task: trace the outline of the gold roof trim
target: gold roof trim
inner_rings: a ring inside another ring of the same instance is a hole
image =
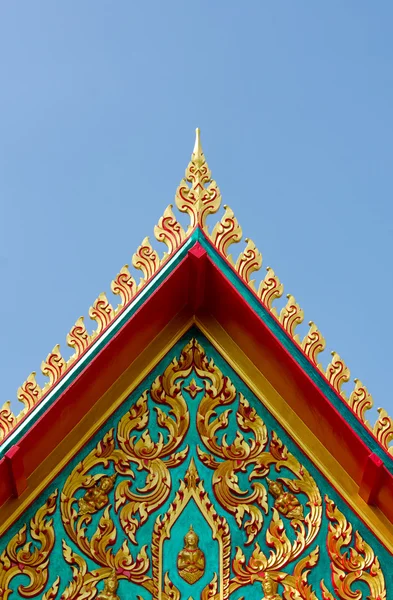
[[[200,140],[200,130],[197,129],[194,149],[183,179],[176,191],[175,200],[177,209],[189,216],[189,224],[186,232],[175,216],[172,204],[167,207],[154,230],[156,240],[165,244],[166,250],[161,257],[151,245],[147,236],[132,257],[132,266],[142,273],[138,284],[126,264],[111,283],[111,290],[120,300],[117,308],[113,308],[104,293],[100,294],[89,310],[89,316],[96,324],[96,329],[89,335],[81,316],[66,337],[67,345],[75,351],[67,361],[62,356],[58,344],[41,364],[41,371],[48,378],[42,389],[35,380],[36,372],[32,373],[18,390],[17,397],[24,407],[19,414],[15,415],[8,400],[0,410],[0,443],[58,382],[65,373],[118,315],[176,251],[197,226],[201,228],[215,247],[233,267],[241,279],[256,295],[264,306],[278,321],[286,332],[347,404],[363,424],[375,437],[384,449],[393,455],[393,420],[384,409],[379,408],[377,421],[371,426],[366,415],[373,405],[373,400],[366,387],[356,378],[354,388],[348,398],[342,389],[343,384],[350,380],[350,371],[337,352],[332,352],[332,358],[325,371],[319,361],[320,354],[325,350],[326,342],[316,325],[310,320],[309,330],[302,340],[296,332],[296,328],[304,320],[304,313],[292,295],[287,294],[287,302],[279,313],[273,304],[283,295],[283,285],[270,267],[257,288],[252,277],[262,268],[262,256],[252,240],[245,238],[246,246],[234,261],[230,252],[232,245],[242,240],[242,230],[232,210],[224,204],[225,212],[209,234],[207,222],[209,215],[217,212],[221,206],[221,194],[205,159]]]

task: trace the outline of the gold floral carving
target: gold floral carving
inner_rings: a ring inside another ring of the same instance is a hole
[[[54,512],[56,508],[57,492],[53,492],[48,498],[44,505],[39,508],[30,522],[30,536],[34,542],[32,548],[32,543],[27,541],[27,524],[23,525],[11,539],[0,556],[0,596],[2,600],[6,600],[13,591],[10,586],[12,579],[21,574],[28,577],[28,581],[18,586],[18,592],[24,597],[31,597],[37,595],[44,590],[48,580],[49,566],[49,557],[54,545],[55,539],[53,521],[50,517]]]
[[[261,282],[258,291],[258,296],[269,311],[277,317],[277,312],[276,308],[272,305],[274,301],[279,299],[282,296],[284,288],[277,276],[272,268],[267,267],[267,272],[264,279]]]
[[[330,522],[328,527],[327,546],[329,556],[331,560],[332,581],[335,592],[341,600],[359,600],[363,597],[362,584],[366,585],[370,592],[367,597],[372,600],[384,600],[386,596],[386,586],[380,563],[373,550],[356,530],[354,536],[352,526],[330,498],[326,497],[326,515]],[[325,600],[329,600],[333,598],[322,580],[321,586]]]
[[[184,231],[170,205],[165,211],[154,230],[157,241],[167,246],[161,257],[146,238],[133,256],[132,265],[143,274],[138,285],[126,266],[123,268],[112,283],[112,292],[119,295],[121,301],[116,310],[112,309],[104,294],[99,297],[89,313],[97,323],[97,329],[89,336],[80,318],[67,336],[67,342],[76,352],[66,361],[62,358],[58,345],[43,364],[43,373],[48,379],[42,390],[27,380],[17,393],[23,403],[23,408],[17,416],[11,411],[9,403],[5,403],[0,411],[0,442],[17,427],[23,416],[40,402],[44,394],[57,384],[61,377],[116,317],[120,311],[132,301],[137,291],[141,290],[157,273],[164,262],[175,254],[185,240],[198,225],[213,245],[231,264],[242,281],[254,291],[255,284],[251,276],[262,268],[262,257],[252,241],[246,239],[246,248],[240,251],[238,258],[234,260],[229,252],[233,244],[242,241],[242,230],[232,210],[224,205],[225,213],[215,224],[210,235],[207,218],[221,208],[221,194],[208,166],[202,148],[198,128],[194,150],[183,180],[177,190],[175,198],[176,206],[180,212],[187,213],[189,220],[188,229]],[[283,295],[283,286],[272,269],[268,268],[266,276],[257,287],[257,295],[266,310],[280,321],[288,335],[304,352],[310,361],[331,384],[335,390],[354,412],[385,450],[393,452],[393,421],[382,409],[376,423],[371,426],[367,419],[367,413],[374,403],[367,391],[367,400],[362,400],[362,393],[355,379],[355,387],[348,400],[341,386],[349,380],[349,369],[336,353],[324,373],[318,360],[326,345],[316,325],[311,323],[309,332],[301,342],[295,328],[303,321],[303,311],[290,294],[286,305],[279,312],[275,304]]]
[[[117,312],[127,305],[135,295],[137,290],[137,286],[135,280],[131,275],[127,265],[125,265],[120,271],[116,278],[112,281],[111,286],[111,291],[120,297],[121,301],[117,308],[115,312]]]

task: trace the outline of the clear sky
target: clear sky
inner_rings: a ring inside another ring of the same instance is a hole
[[[265,267],[271,265],[305,311],[305,321],[313,320],[325,335],[329,349],[338,351],[356,376],[368,386],[377,404],[393,410],[390,385],[393,326],[389,308],[393,293],[392,181],[393,81],[392,1],[332,0],[326,2],[247,0],[240,2],[218,0],[184,1],[81,0],[21,0],[0,4],[0,277],[1,287],[0,402],[15,398],[16,390],[32,370],[36,370],[57,342],[68,357],[65,336],[78,317],[84,314],[101,291],[109,292],[111,280],[130,258],[144,236],[152,234],[154,225],[173,196],[193,148],[195,126],[201,127],[204,152],[226,202],[234,209],[246,236],[253,238],[263,253]]]

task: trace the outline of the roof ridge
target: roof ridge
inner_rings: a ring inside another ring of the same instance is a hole
[[[296,331],[297,326],[304,321],[304,313],[292,295],[287,294],[287,302],[279,313],[273,304],[283,295],[284,287],[272,269],[267,266],[267,272],[257,288],[251,277],[262,268],[262,255],[252,240],[245,238],[246,246],[234,261],[229,251],[233,244],[242,241],[242,230],[232,210],[224,204],[225,213],[209,234],[207,217],[219,210],[222,201],[219,189],[211,174],[202,149],[199,132],[197,128],[195,146],[183,180],[176,190],[175,201],[178,210],[188,214],[190,221],[186,232],[173,213],[173,204],[168,206],[154,228],[154,235],[157,241],[165,243],[167,249],[161,258],[146,236],[132,258],[132,266],[143,274],[138,285],[126,264],[111,283],[111,291],[121,299],[119,305],[114,310],[105,293],[100,294],[88,311],[89,316],[98,326],[90,335],[86,329],[83,317],[79,318],[66,337],[67,345],[76,351],[66,362],[57,344],[41,365],[41,372],[49,379],[41,389],[36,380],[36,373],[32,372],[17,392],[17,398],[23,405],[21,412],[15,416],[8,400],[0,410],[0,444],[61,380],[65,374],[97,340],[106,329],[130,303],[190,236],[196,227],[200,227],[214,247],[231,265],[239,277],[253,292],[267,311],[278,321],[287,334],[340,397],[346,403],[368,431],[372,433],[384,450],[393,456],[393,420],[383,408],[378,408],[378,417],[372,426],[367,418],[367,413],[374,404],[371,395],[359,379],[354,379],[355,386],[348,397],[342,389],[343,384],[350,380],[350,371],[337,352],[333,351],[331,360],[325,371],[319,361],[320,355],[326,348],[326,341],[315,324],[310,320],[309,329],[302,341]]]

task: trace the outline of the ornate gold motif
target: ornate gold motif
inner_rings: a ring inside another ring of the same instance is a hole
[[[304,318],[304,312],[296,302],[294,297],[289,294],[287,296],[288,300],[286,304],[281,311],[279,316],[279,320],[283,327],[292,338],[300,345],[299,337],[295,334],[295,330],[297,325],[301,324]]]
[[[349,381],[350,377],[350,371],[337,353],[333,351],[332,353],[332,359],[326,370],[326,376],[329,382],[337,392],[341,394],[345,398],[346,398],[345,394],[341,390],[343,384]]]
[[[230,563],[230,533],[226,519],[222,516],[218,515],[211,500],[208,495],[200,478],[193,459],[192,459],[184,478],[167,513],[162,517],[157,517],[153,530],[152,549],[153,579],[155,583],[155,597],[160,597],[164,600],[168,600],[173,597],[178,597],[171,595],[179,593],[169,578],[168,573],[162,574],[162,560],[164,543],[170,536],[172,527],[191,499],[193,500],[212,529],[213,538],[217,540],[219,545],[219,585],[217,581],[217,573],[214,579],[203,592],[202,597],[224,600],[228,599],[229,589]],[[165,587],[162,594],[163,580]],[[200,561],[200,569],[203,562]]]
[[[268,438],[267,429],[261,418],[249,404],[242,394],[239,394],[236,418],[238,428],[234,441],[228,445],[225,434],[220,441],[217,434],[228,426],[230,409],[225,410],[217,415],[217,409],[233,404],[237,398],[236,390],[228,377],[224,377],[213,363],[208,361],[202,350],[199,346],[199,362],[214,375],[214,386],[208,389],[198,408],[197,426],[199,434],[204,445],[211,454],[206,453],[198,446],[198,456],[206,466],[214,470],[212,483],[216,497],[223,508],[234,515],[239,527],[244,527],[247,535],[247,544],[250,544],[261,530],[263,523],[263,511],[266,515],[268,511],[267,491],[263,479],[270,473],[271,465],[278,471],[284,466],[298,478],[295,482],[287,478],[281,478],[281,482],[288,486],[291,492],[304,493],[308,498],[311,511],[305,520],[308,532],[306,533],[303,523],[296,527],[302,543],[307,544],[316,535],[321,519],[321,498],[316,484],[304,467],[299,464],[273,432],[269,449],[267,451]],[[238,473],[244,472],[251,467],[250,479],[252,490],[249,494],[240,488],[238,481]],[[241,431],[252,436],[247,441]],[[288,492],[285,497],[288,502],[290,497]]]
[[[22,574],[29,578],[17,588],[21,597],[37,596],[45,590],[43,600],[73,600],[118,600],[117,590],[120,580],[138,585],[159,600],[181,600],[181,594],[170,577],[173,571],[165,571],[163,560],[174,525],[190,502],[206,521],[217,544],[217,566],[215,570],[192,528],[185,534],[185,545],[170,564],[187,583],[195,585],[210,567],[214,577],[197,595],[203,600],[228,600],[232,593],[254,583],[261,585],[264,600],[318,600],[307,577],[318,562],[319,548],[312,546],[322,531],[322,500],[316,483],[308,471],[288,450],[273,430],[269,430],[259,414],[206,354],[202,346],[192,339],[182,351],[150,385],[119,420],[68,474],[60,496],[61,527],[63,558],[72,570],[69,579],[49,579],[48,571],[55,540],[55,533],[51,517],[56,507],[56,491],[36,513],[30,523],[30,543],[25,524],[10,540],[0,557],[0,598],[9,598],[12,579]],[[326,514],[329,521],[327,545],[335,594],[340,600],[362,600],[362,584],[369,587],[371,600],[386,600],[386,589],[383,573],[374,551],[352,527],[330,499],[326,497]],[[196,454],[209,470],[213,491],[209,494],[192,457],[184,475],[177,484],[171,468],[183,465],[188,453],[187,434],[195,447],[195,429],[190,429],[190,415],[186,395],[190,395],[200,441]],[[231,535],[225,513],[233,516],[239,529],[232,536],[253,545],[246,554],[238,546],[231,565]],[[151,541],[141,547],[142,528],[153,512],[156,513]],[[322,600],[335,600],[322,581]],[[145,485],[135,487],[136,471],[141,475],[146,474]],[[139,547],[132,556],[130,542]]]
[[[251,288],[255,288],[255,282],[249,279],[254,271],[259,271],[262,265],[262,255],[256,247],[253,241],[246,238],[245,240],[247,244],[246,248],[240,254],[238,258],[236,263],[235,268],[239,275]]]
[[[22,402],[25,406],[25,410],[30,410],[40,399],[42,395],[42,389],[38,384],[35,379],[36,373],[32,372],[29,376],[26,381],[18,390],[17,394],[18,400]]]
[[[277,276],[272,268],[267,267],[267,273],[265,277],[262,281],[259,287],[258,294],[259,297],[269,311],[277,317],[277,312],[276,308],[272,306],[273,302],[281,297],[283,293],[284,288]]]
[[[132,263],[135,268],[141,271],[143,275],[138,286],[138,290],[153,276],[160,266],[160,260],[157,252],[152,247],[148,237],[145,237],[132,259]]]
[[[38,545],[32,547],[32,543],[27,541],[27,528],[26,524],[12,537],[7,546],[0,556],[0,596],[3,600],[7,600],[13,590],[9,587],[13,578],[22,574],[27,576],[28,580],[19,585],[18,590],[21,596],[28,597],[37,595],[44,590],[48,580],[49,557],[54,545],[55,540],[53,524],[53,520],[48,517],[54,514],[56,506],[57,492],[53,492],[43,506],[39,508],[30,522],[30,536]]]
[[[184,538],[184,548],[179,553],[177,559],[177,566],[179,574],[182,578],[190,584],[193,584],[201,578],[205,571],[205,556],[201,549],[198,546],[199,538],[191,525],[189,530]]]
[[[180,247],[186,236],[183,228],[174,216],[172,209],[172,205],[169,205],[166,209],[163,216],[160,219],[158,225],[155,226],[154,233],[157,240],[166,244],[168,251],[164,256],[162,260],[171,255]]]
[[[228,206],[224,205],[225,213],[219,222],[215,226],[211,234],[211,238],[218,251],[226,257],[228,261],[234,264],[231,256],[228,252],[228,249],[232,244],[240,241],[242,237],[242,231],[238,222],[232,210]]]
[[[117,578],[116,571],[112,571],[111,575],[105,579],[104,587],[103,591],[98,594],[97,600],[120,600],[120,599],[116,592],[118,588],[119,583]]]
[[[221,205],[221,197],[218,186],[211,178],[211,174],[203,153],[198,128],[194,150],[183,181],[176,191],[176,205],[179,210],[188,214],[190,222],[186,233],[169,205],[155,229],[156,239],[166,245],[167,250],[161,258],[146,237],[133,257],[133,267],[143,272],[138,287],[127,267],[123,268],[112,283],[111,290],[120,296],[121,304],[113,311],[104,294],[100,296],[90,311],[92,318],[97,321],[97,329],[92,335],[88,335],[81,317],[67,336],[67,343],[76,350],[66,364],[57,345],[42,366],[43,374],[49,378],[42,390],[29,378],[18,391],[24,406],[17,418],[6,402],[0,413],[0,442],[14,429],[27,411],[32,410],[46,392],[56,384],[67,368],[72,365],[115,318],[121,308],[131,301],[137,291],[146,285],[157,272],[164,261],[174,254],[197,225],[203,230],[217,250],[231,263],[244,283],[253,289],[254,283],[250,276],[261,268],[262,258],[252,241],[246,239],[247,245],[235,261],[228,252],[230,245],[242,239],[242,230],[232,210],[226,206],[224,216],[218,221],[209,236],[207,216],[218,211]],[[273,270],[269,268],[267,274],[259,286],[257,294],[268,311],[281,321],[288,334],[303,350],[317,368],[322,369],[316,358],[325,348],[325,341],[313,323],[308,334],[301,342],[294,329],[303,319],[303,312],[292,296],[288,295],[289,300],[278,316],[274,302],[281,298],[283,287]],[[367,428],[372,430],[382,447],[393,452],[390,418],[384,412],[372,428],[369,424],[365,415],[371,406],[371,396],[367,393],[367,400],[362,398],[362,391],[356,382],[348,403]],[[341,389],[344,382],[348,381],[349,371],[336,353],[326,372],[326,378],[343,399],[348,400]]]
[[[323,371],[323,367],[318,361],[318,355],[325,349],[326,345],[325,340],[316,326],[311,320],[309,323],[310,329],[308,333],[304,338],[301,345],[302,349],[306,355],[315,366],[317,366],[320,371]]]
[[[90,342],[90,337],[86,329],[83,316],[77,320],[77,321],[67,336],[67,342],[68,346],[75,349],[75,354],[71,358],[67,366],[73,361],[79,358],[87,348]]]
[[[267,477],[268,487],[269,491],[275,499],[274,506],[280,514],[290,519],[295,519],[304,520],[303,512],[303,508],[296,496],[290,492],[285,492],[282,482],[271,480]]]
[[[188,213],[190,220],[190,224],[186,234],[188,234],[198,225],[207,233],[206,219],[208,215],[217,212],[221,203],[221,195],[218,187],[215,181],[211,179],[211,173],[205,159],[200,140],[200,130],[197,128],[195,144],[191,159],[185,173],[185,178],[177,189],[175,199],[177,207],[180,211]],[[191,188],[187,184],[187,182],[191,184]]]
[[[281,600],[281,596],[277,593],[278,587],[278,582],[273,580],[268,574],[262,579],[262,587],[264,595],[262,600]]]
[[[383,446],[389,450],[389,453],[393,454],[393,446],[388,446],[393,439],[393,422],[392,418],[388,415],[386,410],[382,408],[377,408],[379,415],[373,429],[374,434],[378,440]]]
[[[43,361],[41,365],[41,372],[50,379],[43,389],[43,392],[45,392],[57,382],[60,378],[64,372],[66,368],[66,364],[60,352],[60,346],[56,345],[50,354],[47,356],[46,361]]]
[[[332,580],[335,592],[341,600],[351,600],[363,598],[362,584],[366,585],[370,591],[368,598],[375,600],[384,600],[386,596],[386,589],[384,577],[378,559],[375,555],[373,549],[364,541],[359,532],[355,532],[354,546],[344,550],[352,543],[352,526],[334,503],[326,495],[326,515],[330,521],[328,530],[327,545],[328,553],[331,560]],[[322,580],[321,587],[326,598],[333,598]]]
[[[121,301],[116,312],[127,305],[135,295],[137,290],[137,286],[135,280],[131,275],[128,268],[128,265],[125,265],[120,271],[116,278],[112,281],[111,286],[111,290],[114,294],[119,295]]]
[[[109,503],[108,493],[113,489],[117,474],[109,476],[103,475],[96,484],[89,488],[85,493],[78,501],[79,511],[79,515],[89,514],[93,514],[99,511]]]
[[[101,293],[92,306],[89,311],[89,315],[92,320],[96,321],[97,325],[97,329],[93,333],[91,337],[94,338],[98,336],[110,323],[114,316],[114,311],[105,294],[106,293]]]

